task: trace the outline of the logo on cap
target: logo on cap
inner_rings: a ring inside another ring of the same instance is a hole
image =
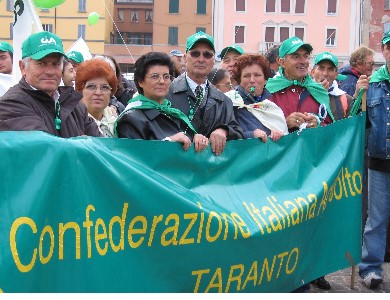
[[[53,44],[57,45],[57,44],[54,38],[52,37],[49,39],[46,38],[48,37],[45,37],[41,39],[41,45],[38,47],[45,46],[47,44]]]

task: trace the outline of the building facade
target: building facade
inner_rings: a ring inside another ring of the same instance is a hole
[[[362,24],[366,24],[362,26],[362,43],[375,51],[375,61],[377,66],[382,65],[385,61],[383,56],[381,52],[381,42],[384,32],[390,31],[390,0],[365,0],[363,3],[363,13]]]
[[[217,49],[221,50],[225,46],[235,43],[243,47],[246,52],[265,53],[273,44],[279,44],[291,36],[297,36],[307,42],[311,43],[314,49],[313,55],[327,50],[338,56],[341,66],[348,62],[349,54],[360,45],[361,0],[265,0],[261,1],[253,0],[215,0],[216,4],[221,10],[219,18],[216,22],[216,28],[218,33],[217,42]]]
[[[109,41],[109,35],[112,24],[111,20],[107,23],[107,18],[111,13],[113,6],[112,0],[98,0],[94,1],[90,0],[69,0],[56,7],[51,9],[42,9],[36,8],[36,11],[42,24],[43,29],[54,33],[62,38],[65,52],[70,48],[79,37],[82,37],[88,45],[91,53],[96,53],[100,54],[104,53],[104,44]],[[6,40],[12,43],[13,35],[12,29],[14,10],[14,5],[17,0],[4,0],[0,2],[0,28],[3,28],[0,32],[0,40]],[[89,26],[88,17],[91,12],[96,12],[99,16],[99,21],[95,24]],[[7,28],[10,30],[2,30]]]

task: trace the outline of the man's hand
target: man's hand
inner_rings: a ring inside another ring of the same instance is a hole
[[[223,151],[225,147],[227,138],[227,132],[225,129],[219,128],[215,130],[210,134],[210,141],[212,150],[217,156],[220,155]]]
[[[362,89],[367,90],[369,86],[370,77],[369,77],[366,75],[361,75],[358,80],[356,85],[356,89],[354,94],[353,97],[355,100],[359,92],[360,88],[364,88]]]

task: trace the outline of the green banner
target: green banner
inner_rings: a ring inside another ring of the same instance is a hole
[[[0,163],[2,174],[0,184],[0,289],[4,292],[235,292],[289,292],[309,281],[359,262],[361,258],[361,202],[365,113],[324,127],[289,134],[277,142],[263,143],[257,139],[229,141],[222,155],[216,157],[209,148],[198,154],[192,148],[184,152],[180,144],[167,142],[86,137],[63,139],[40,132],[0,132]]]

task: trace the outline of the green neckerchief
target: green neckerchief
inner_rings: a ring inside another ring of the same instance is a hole
[[[114,129],[114,133],[117,138],[117,133],[116,129],[119,119],[130,110],[135,109],[155,109],[160,112],[178,119],[185,123],[195,134],[197,133],[195,129],[188,118],[181,110],[171,107],[171,103],[168,99],[164,99],[162,104],[159,104],[158,102],[151,100],[143,95],[139,94],[128,102],[128,106],[131,106],[124,110],[117,119],[115,123]]]
[[[279,74],[278,74],[271,78],[269,78],[265,87],[268,91],[272,94],[293,85],[301,86],[306,88],[313,97],[320,105],[325,104],[328,113],[334,122],[334,117],[331,111],[330,106],[330,102],[328,92],[321,84],[316,82],[307,74],[302,83],[297,80],[290,80],[285,77],[283,72],[283,68],[279,66]]]
[[[371,83],[383,81],[389,81],[390,83],[390,75],[388,69],[387,62],[386,64],[381,66],[378,70],[371,75],[370,82]]]

